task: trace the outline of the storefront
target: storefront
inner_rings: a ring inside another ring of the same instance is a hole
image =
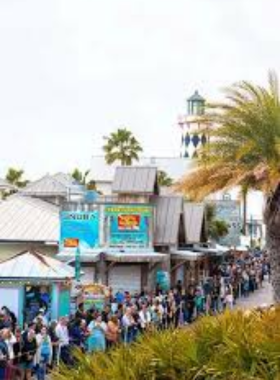
[[[73,268],[54,259],[35,251],[27,251],[17,255],[10,259],[0,263],[0,307],[6,306],[14,312],[17,317],[20,324],[32,321],[42,308],[45,314],[48,319],[57,319],[61,316],[69,315],[70,311],[70,296],[71,282],[74,276],[74,272]]]

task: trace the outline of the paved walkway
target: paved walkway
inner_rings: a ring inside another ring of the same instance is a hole
[[[244,309],[250,309],[266,305],[268,306],[274,303],[273,298],[273,294],[271,284],[266,281],[265,281],[263,285],[263,288],[254,292],[253,294],[251,293],[248,298],[242,298],[237,301],[237,307]]]

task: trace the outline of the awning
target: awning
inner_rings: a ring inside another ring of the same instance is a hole
[[[80,262],[83,263],[94,263],[98,261],[99,261],[101,252],[100,250],[89,250],[85,251],[80,252]],[[56,258],[64,262],[70,263],[75,261],[76,259],[76,252],[74,251],[69,250],[65,250],[60,252],[56,255]]]
[[[231,251],[230,250],[229,248],[218,245],[215,247],[208,247],[194,246],[194,249],[193,247],[194,252],[199,252],[204,253],[210,255],[212,255],[221,256],[227,252]]]
[[[137,252],[132,252],[126,251],[128,252],[107,252],[105,256],[106,261],[119,262],[131,262],[135,263],[152,262],[162,262],[168,259],[170,255],[160,253],[152,252],[154,251],[141,253]]]
[[[201,252],[197,252],[186,250],[177,250],[171,252],[171,259],[175,260],[179,260],[194,261],[198,260],[204,257],[205,255]]]

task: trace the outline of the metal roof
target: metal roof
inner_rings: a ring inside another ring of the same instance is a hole
[[[74,277],[74,268],[70,267],[69,265],[65,264],[58,260],[44,255],[38,252],[34,251],[25,251],[7,260],[0,263],[0,279],[26,279],[30,280],[35,279],[57,280],[61,280]]]
[[[59,172],[52,176],[52,177],[58,181],[66,186],[68,186],[72,184],[76,184],[76,182],[74,178],[69,174],[61,172]]]
[[[146,167],[155,167],[159,170],[165,171],[171,178],[175,181],[179,180],[183,175],[193,168],[194,163],[191,159],[178,157],[140,157],[139,161],[134,163],[133,167],[145,166]],[[107,164],[104,156],[93,156],[91,162],[91,170],[90,177],[97,182],[111,183],[114,177],[115,171],[119,164],[115,163],[111,165]]]
[[[155,189],[157,174],[157,169],[153,167],[140,167],[132,166],[130,167],[120,167],[116,168],[116,170],[112,188],[113,193],[118,193],[129,194],[133,193],[140,194],[146,194],[153,195]]]
[[[36,181],[29,183],[25,188],[21,189],[19,193],[23,195],[34,196],[60,196],[65,197],[70,194],[83,194],[83,187],[74,180],[70,175],[62,173],[58,173],[54,175],[48,174],[40,179]]]
[[[9,241],[40,242],[58,242],[59,238],[59,208],[56,206],[42,200],[28,197],[24,197],[19,195],[15,195],[0,203],[0,241]]]
[[[24,195],[37,196],[35,195],[48,196],[66,196],[67,194],[68,189],[66,185],[52,176],[48,175],[47,175],[42,178],[36,181],[29,183],[26,187],[21,190],[20,189],[20,194]]]
[[[155,198],[156,213],[155,232],[155,245],[178,245],[178,239],[180,219],[182,212],[183,197],[178,196],[168,196],[164,197],[160,196]]]
[[[192,243],[199,243],[201,240],[202,231],[204,219],[204,213],[205,211],[204,204],[200,203],[195,203],[187,202],[189,203],[184,203],[184,211],[183,215],[184,219],[184,224],[186,237],[186,241]]]

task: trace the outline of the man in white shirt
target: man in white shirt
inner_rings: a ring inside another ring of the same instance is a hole
[[[56,335],[59,340],[59,344],[58,361],[61,357],[62,362],[67,365],[72,363],[71,362],[69,344],[70,339],[69,338],[68,322],[66,317],[62,317],[59,322],[55,330]]]
[[[141,310],[139,314],[140,320],[141,329],[144,331],[148,328],[151,322],[151,314],[149,310],[148,309],[146,304],[143,304]]]

